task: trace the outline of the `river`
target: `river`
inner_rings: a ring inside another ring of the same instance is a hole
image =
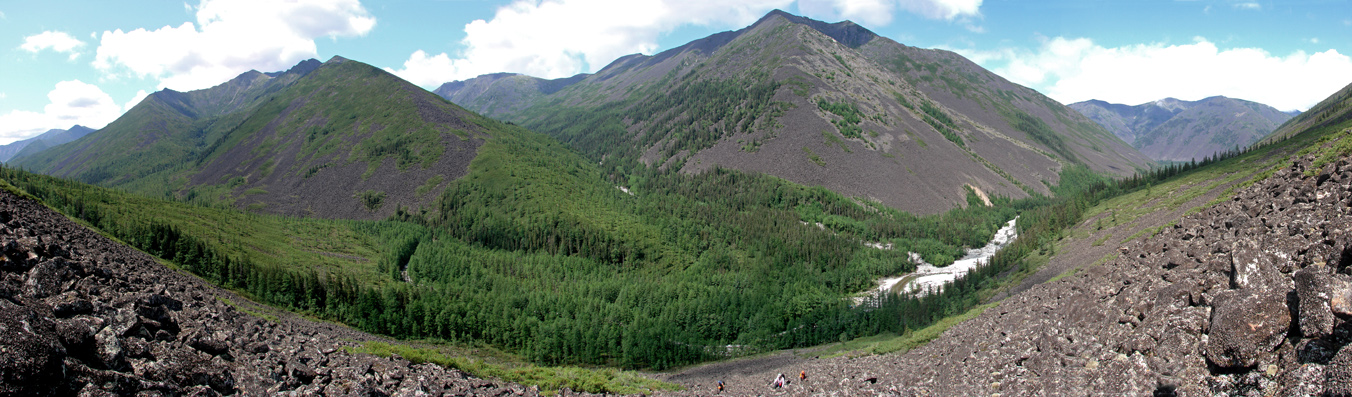
[[[1017,216],[996,232],[991,241],[984,247],[968,250],[964,256],[950,265],[943,267],[938,267],[926,262],[917,254],[912,252],[908,253],[912,261],[918,263],[916,271],[898,276],[879,279],[878,287],[874,292],[875,296],[890,291],[915,294],[919,296],[923,296],[930,291],[953,281],[958,277],[966,274],[973,269],[988,262],[993,255],[1017,237],[1016,223]],[[856,300],[862,303],[864,297],[857,297]]]

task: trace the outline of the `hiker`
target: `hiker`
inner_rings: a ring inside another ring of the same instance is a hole
[[[779,373],[772,383],[773,387],[777,389],[783,387],[786,383],[786,379],[783,373]]]
[[[721,380],[720,379],[717,383],[717,391],[721,393],[724,389],[724,382]]]
[[[800,381],[805,381],[806,379],[806,374],[804,369],[802,372],[801,370],[799,375]]]

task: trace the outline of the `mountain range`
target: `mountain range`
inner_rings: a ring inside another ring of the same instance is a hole
[[[1171,161],[1200,160],[1219,152],[1244,148],[1273,132],[1280,125],[1292,117],[1290,113],[1280,111],[1264,104],[1221,96],[1215,96],[1196,101],[1186,101],[1168,98],[1133,106],[1109,103],[1097,99],[1075,103],[1068,106],[1088,117],[1154,160]]]
[[[51,147],[75,140],[89,134],[95,130],[79,125],[75,125],[68,129],[51,129],[37,136],[0,146],[0,162],[8,162],[14,159],[36,153]]]
[[[848,21],[830,24],[775,11],[745,29],[720,33],[651,56],[638,54],[622,57],[593,74],[552,80],[500,73],[444,84],[434,92],[468,109],[551,135],[604,165],[610,174],[622,179],[636,167],[650,166],[696,174],[717,167],[771,174],[801,184],[819,186],[914,213],[933,213],[964,205],[968,188],[987,196],[1022,197],[1048,193],[1066,167],[1083,166],[1100,173],[1123,176],[1151,167],[1152,161],[1088,118],[1030,89],[1014,84],[951,52],[905,46]]]

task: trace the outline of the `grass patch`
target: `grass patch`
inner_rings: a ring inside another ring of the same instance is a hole
[[[385,193],[380,191],[369,190],[356,193],[354,196],[359,199],[368,210],[373,212],[378,210],[383,204]]]
[[[447,356],[441,350],[432,348],[421,348],[370,341],[357,348],[343,347],[343,351],[386,357],[396,354],[414,363],[433,363],[444,367],[457,369],[479,377],[496,377],[505,381],[538,386],[543,392],[552,394],[564,388],[592,393],[626,394],[624,395],[680,390],[680,386],[643,377],[634,372],[609,369],[592,369],[568,366],[558,367],[544,367],[527,364],[523,365],[496,364],[457,356]]]
[[[999,303],[990,303],[977,306],[964,313],[948,317],[922,329],[905,333],[901,335],[883,334],[866,338],[859,338],[828,347],[822,352],[821,357],[825,358],[848,355],[881,354],[896,352],[904,352],[923,345],[936,338],[953,326],[976,317],[988,309]]]
[[[438,174],[431,177],[422,185],[415,189],[415,196],[421,197],[439,185],[444,181],[443,175]]]
[[[252,316],[264,319],[270,322],[276,323],[278,320],[277,316],[249,309],[238,304],[227,298],[221,297],[217,297],[217,299],[238,310]]]
[[[814,163],[819,166],[825,167],[826,165],[824,161],[808,147],[804,146],[802,149],[808,156],[809,160],[810,160]]]
[[[1097,240],[1091,244],[1091,245],[1095,247],[1102,246],[1106,241],[1112,237],[1112,233],[1106,233],[1103,237]]]

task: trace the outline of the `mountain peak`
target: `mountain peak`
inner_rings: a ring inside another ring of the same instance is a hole
[[[781,18],[789,22],[808,26],[851,48],[858,48],[878,37],[875,33],[849,20],[833,23],[829,23],[791,14],[776,8],[767,14],[750,27],[753,28],[777,18]]]
[[[289,73],[292,74],[296,74],[303,77],[322,65],[323,64],[314,58],[310,58],[300,62],[289,69],[285,71],[272,72],[264,74],[270,77],[278,77]]]

